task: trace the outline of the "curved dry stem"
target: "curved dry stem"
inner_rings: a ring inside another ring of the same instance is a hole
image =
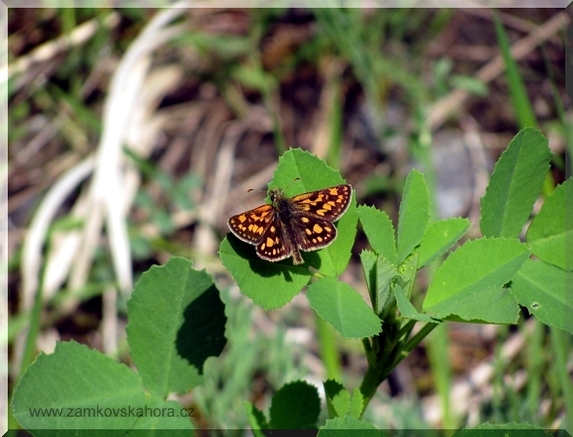
[[[119,289],[127,294],[132,288],[131,259],[125,219],[139,182],[137,171],[126,162],[122,150],[123,145],[140,142],[142,131],[146,134],[144,146],[133,148],[144,156],[149,153],[162,124],[160,119],[150,120],[150,115],[162,93],[180,77],[172,72],[162,78],[171,80],[154,89],[153,93],[145,93],[145,80],[148,75],[152,51],[180,33],[184,28],[181,24],[165,27],[175,18],[184,12],[189,2],[182,2],[157,14],[130,47],[121,61],[112,79],[109,96],[104,109],[102,135],[96,156],[89,158],[66,173],[49,191],[33,219],[24,243],[24,251],[22,259],[22,277],[23,285],[22,310],[30,309],[39,287],[44,243],[49,227],[58,211],[71,192],[93,171],[94,175],[88,192],[77,201],[73,209],[87,220],[81,232],[69,232],[56,241],[57,247],[47,255],[47,265],[44,283],[53,291],[60,287],[69,275],[68,288],[79,289],[86,284],[105,219],[113,263]],[[115,336],[116,328],[106,329],[106,350],[115,348],[108,339]],[[104,308],[104,315],[116,314],[115,299],[104,299],[104,306],[111,301],[113,308]],[[15,350],[22,350],[26,332],[17,340]],[[73,310],[78,302],[67,302],[64,312]],[[16,356],[16,369],[19,362]]]
[[[71,193],[92,171],[96,160],[91,156],[70,170],[60,178],[47,193],[33,218],[28,232],[24,241],[21,266],[22,287],[21,306],[21,313],[29,312],[33,305],[35,295],[40,292],[39,287],[42,262],[43,249],[49,227],[61,206]],[[25,328],[15,341],[14,352],[14,368],[19,368],[28,332]],[[60,259],[59,267],[66,270],[66,262],[71,263],[71,259]]]

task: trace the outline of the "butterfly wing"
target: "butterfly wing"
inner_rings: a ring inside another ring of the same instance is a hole
[[[279,261],[288,258],[292,253],[292,249],[285,235],[285,231],[282,224],[278,221],[270,224],[264,233],[261,240],[257,246],[256,250],[257,254],[261,259],[273,262]]]
[[[306,215],[316,218],[333,222],[339,219],[348,209],[352,196],[352,187],[349,183],[309,192],[295,196],[290,200],[296,210],[302,212]]]
[[[275,217],[275,212],[271,204],[266,204],[256,208],[231,217],[228,219],[228,227],[236,237],[243,241],[257,246],[264,238],[264,237]]]
[[[326,247],[336,239],[337,235],[337,229],[332,223],[324,219],[320,219],[315,217],[299,216],[292,220],[295,229],[295,233],[298,247],[306,252],[317,250]]]

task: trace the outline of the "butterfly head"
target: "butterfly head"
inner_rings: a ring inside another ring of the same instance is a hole
[[[284,193],[282,189],[278,188],[273,188],[268,191],[268,194],[270,198],[270,199],[273,204],[280,201],[280,200],[284,198]]]

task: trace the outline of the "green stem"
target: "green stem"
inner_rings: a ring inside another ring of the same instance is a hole
[[[539,403],[541,392],[542,380],[543,376],[542,369],[544,359],[543,346],[543,341],[545,326],[537,321],[532,332],[528,337],[526,345],[528,351],[526,354],[526,368],[529,376],[527,379],[527,399],[526,406],[528,414],[528,420],[535,420]]]
[[[17,377],[23,374],[29,365],[34,360],[36,353],[36,342],[40,328],[40,323],[43,301],[43,291],[44,279],[47,266],[47,263],[44,263],[41,270],[38,285],[34,299],[34,304],[32,310],[29,314],[29,328],[23,353],[19,371]],[[48,253],[50,249],[49,240],[46,244],[46,253]]]
[[[447,326],[442,324],[436,331],[426,344],[427,348],[428,356],[434,377],[436,388],[441,401],[443,425],[445,429],[456,429],[456,421],[451,406],[450,387],[451,389],[451,367],[449,363],[448,351]]]
[[[368,360],[368,368],[361,383],[360,388],[364,400],[362,414],[371,400],[374,396],[378,387],[387,377],[390,373],[408,354],[415,347],[439,324],[436,323],[428,323],[413,337],[405,342],[398,341],[391,345],[387,344],[390,340],[389,336],[373,337],[373,346],[367,338],[362,340]],[[412,320],[407,323],[396,333],[388,335],[393,339],[406,338],[411,331],[416,321]],[[376,344],[386,346],[383,350],[376,347]],[[378,349],[380,353],[375,353]]]
[[[332,379],[341,382],[341,371],[338,353],[335,342],[335,340],[332,329],[329,324],[316,314],[315,318],[321,354],[325,366],[327,377],[327,379]]]
[[[406,356],[430,333],[440,324],[438,323],[427,323],[411,338],[407,340],[402,349],[402,353]],[[394,364],[396,365],[402,360],[400,359]]]
[[[562,426],[571,436],[573,432],[573,385],[571,382],[567,368],[567,359],[568,353],[571,349],[571,336],[563,331],[550,327],[551,335],[550,334],[552,348],[555,354],[555,366],[557,375],[563,391],[563,396],[565,407],[565,420]]]
[[[273,123],[273,132],[278,156],[282,155],[288,148],[281,129],[280,120],[278,116],[278,104],[279,99],[276,85],[273,83],[272,87],[268,86],[263,87],[262,94],[264,103],[268,110]]]
[[[361,413],[361,417],[364,412],[367,406],[371,400],[374,396],[378,387],[385,377],[384,375],[385,371],[384,361],[379,361],[375,363],[369,363],[367,370],[360,386],[360,391],[363,397],[363,408]]]

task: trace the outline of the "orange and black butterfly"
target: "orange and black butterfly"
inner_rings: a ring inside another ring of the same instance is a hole
[[[308,251],[314,251],[330,245],[337,238],[337,230],[333,223],[339,219],[348,209],[352,196],[352,186],[348,184],[344,184],[297,195],[291,198],[285,197],[281,189],[275,188],[270,190],[269,194],[271,202],[229,218],[228,225],[233,234],[243,241],[256,246],[256,253],[261,259],[274,262],[288,258],[292,255],[294,264],[300,264],[304,262],[299,250]]]

